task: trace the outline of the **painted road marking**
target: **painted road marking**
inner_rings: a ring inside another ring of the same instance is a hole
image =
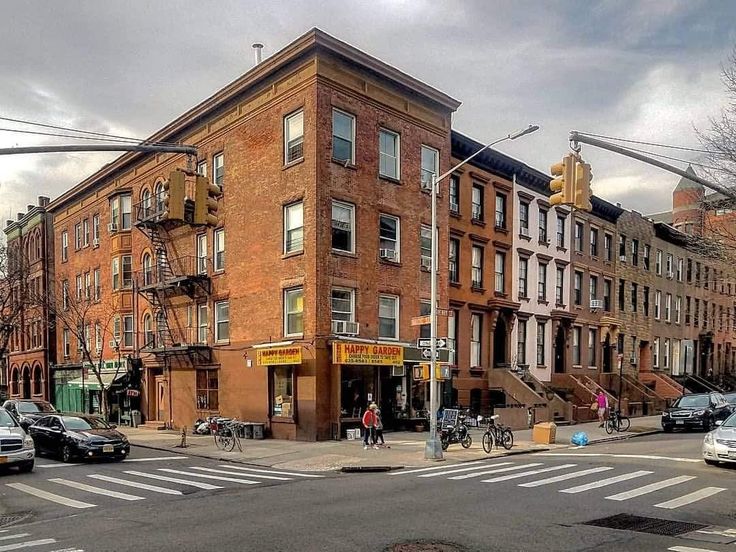
[[[640,496],[689,481],[696,478],[695,476],[680,476],[656,482],[636,489],[605,497],[606,499],[610,500],[621,501]]]
[[[228,469],[222,470],[202,467],[198,467],[190,466],[189,469],[193,469],[206,472],[223,474],[227,475],[244,476],[255,478],[274,480],[289,481],[294,480],[290,477],[282,477],[270,475],[266,475],[253,473],[246,473],[227,470]],[[221,466],[226,468],[229,466]]]
[[[122,461],[125,463],[132,462],[141,462],[162,461],[186,459],[190,457],[184,456],[164,456],[160,457],[133,458],[133,459],[129,458]]]
[[[58,478],[51,478],[49,481],[76,489],[95,494],[117,498],[122,500],[131,501],[144,500],[144,497],[119,492],[97,487],[74,481]]]
[[[153,485],[118,478],[104,475],[94,474],[90,474],[88,477],[117,484],[165,494],[176,495],[182,495],[183,493],[177,490]]]
[[[667,549],[668,551],[675,552],[718,552],[718,551],[710,549],[695,548],[691,547],[683,546],[675,546]]]
[[[3,540],[9,540],[27,537],[31,535],[28,533],[19,533],[17,534],[2,536],[0,536],[0,541]]]
[[[637,471],[617,476],[604,479],[590,483],[565,489],[559,491],[559,492],[571,494],[578,493],[614,484],[620,482],[652,474],[654,472],[643,470]]]
[[[484,469],[489,466],[486,463],[485,465],[479,466],[466,467],[431,473],[427,473],[417,476],[422,478],[426,478],[439,476],[481,469]],[[513,464],[510,462],[502,462],[494,465],[495,466],[501,466]]]
[[[36,464],[35,467],[38,468],[60,468],[85,465],[81,463],[64,463],[58,462],[60,463],[46,464]]]
[[[222,467],[228,467],[232,469],[241,470],[251,472],[269,474],[274,474],[310,478],[324,478],[324,475],[295,472],[290,472],[271,470],[257,469],[244,466],[228,465],[221,464]]]
[[[702,500],[726,490],[725,488],[711,487],[706,487],[699,490],[668,501],[656,504],[655,507],[667,509],[675,509],[688,504]]]
[[[460,480],[492,474],[499,473],[508,472],[543,465],[540,463],[530,463],[526,464],[518,465],[498,469],[486,470],[479,472],[475,472],[458,476],[454,476],[447,479],[451,480]]]
[[[440,466],[436,466],[424,468],[414,469],[395,472],[388,474],[391,476],[403,475],[417,473],[426,472],[444,469],[448,468],[447,464]],[[475,461],[473,462],[465,463],[464,466],[482,465],[490,465],[489,461]]]
[[[215,480],[235,482],[243,484],[257,484],[260,482],[230,477],[211,475],[203,474],[194,472],[190,472],[165,468],[159,468],[159,471],[176,474]]]
[[[95,504],[88,503],[67,498],[66,497],[38,489],[22,483],[9,483],[8,486],[20,491],[49,501],[79,509],[90,508],[96,507]]]
[[[562,464],[564,465],[555,466],[522,472],[504,475],[480,481],[484,483],[491,483],[504,481],[533,475],[565,469],[578,466],[575,464]]]
[[[701,463],[703,459],[696,459],[677,457],[669,457],[653,455],[620,454],[609,453],[537,453],[538,456],[564,456],[587,457],[599,457],[622,458],[636,459],[655,460],[664,460],[680,462],[695,463]]]
[[[548,478],[530,482],[519,484],[520,487],[524,487],[531,488],[563,481],[580,477],[613,469],[613,467],[604,466],[577,471]]]
[[[55,539],[50,538],[48,539],[43,539],[31,541],[27,541],[20,543],[16,543],[5,545],[0,546],[0,552],[8,552],[25,548],[27,548],[46,545],[56,543]]]
[[[157,474],[142,472],[132,470],[128,470],[123,472],[130,475],[157,480],[170,482],[202,489],[205,490],[213,490],[222,489],[223,487],[207,483],[196,481],[194,481]]]

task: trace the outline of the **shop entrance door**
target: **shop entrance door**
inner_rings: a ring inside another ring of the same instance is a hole
[[[167,386],[167,382],[164,378],[164,376],[156,376],[155,379],[156,399],[155,403],[156,407],[155,412],[157,421],[166,421]]]
[[[382,420],[385,429],[395,429],[396,425],[396,415],[399,409],[399,402],[406,397],[408,391],[404,388],[405,382],[405,376],[393,375],[402,371],[403,367],[394,369],[394,367],[388,366],[380,367],[380,376],[379,395],[377,403],[381,411]]]

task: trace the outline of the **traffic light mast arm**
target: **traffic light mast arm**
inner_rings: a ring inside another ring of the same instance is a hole
[[[569,139],[575,149],[577,143],[583,143],[620,154],[646,163],[668,171],[700,184],[708,188],[721,193],[725,196],[736,201],[736,190],[722,186],[718,184],[682,170],[676,167],[663,162],[632,151],[617,145],[581,134],[576,131],[571,131]]]
[[[197,147],[185,145],[174,145],[170,146],[162,145],[129,145],[121,144],[119,145],[69,145],[47,146],[38,146],[7,148],[0,148],[0,155],[44,153],[83,152],[130,151],[128,152],[179,153],[190,155],[197,155]]]

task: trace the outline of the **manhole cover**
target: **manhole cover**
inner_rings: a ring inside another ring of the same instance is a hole
[[[675,536],[704,528],[707,525],[696,523],[690,523],[663,519],[638,516],[627,514],[619,514],[614,516],[606,517],[582,523],[588,525],[606,528],[639,532],[668,536]]]
[[[0,515],[0,527],[5,527],[13,525],[23,521],[32,516],[31,512],[24,512],[20,513]]]
[[[392,545],[385,549],[385,552],[464,552],[465,548],[452,543],[437,541],[414,541],[412,542],[399,543]]]

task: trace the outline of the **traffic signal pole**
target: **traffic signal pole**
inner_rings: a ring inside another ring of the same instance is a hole
[[[68,145],[46,146],[15,147],[13,148],[0,148],[0,155],[28,154],[41,153],[87,152],[97,152],[120,151],[151,153],[180,153],[190,155],[197,155],[197,147],[185,145],[129,145],[121,144],[119,145]]]

